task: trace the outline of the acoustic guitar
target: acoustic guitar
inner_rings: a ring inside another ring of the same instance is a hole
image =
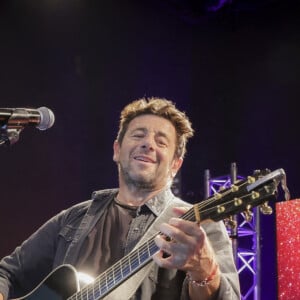
[[[154,254],[159,250],[154,241],[154,239],[158,232],[136,249],[131,252],[113,265],[100,275],[91,283],[80,289],[78,274],[73,266],[65,264],[60,266],[54,270],[33,290],[28,294],[15,300],[90,300],[102,299],[106,296],[113,290],[151,261]],[[286,179],[285,173],[283,169],[278,169],[272,172],[268,170],[260,171],[255,171],[254,175],[242,180],[236,182],[229,187],[196,204],[181,217],[183,219],[193,221],[201,219],[201,221],[210,219],[214,221],[220,221],[241,212],[249,213],[253,207],[262,206],[262,212],[270,213],[270,208],[267,201],[276,200],[278,195],[278,187],[280,183],[285,193],[285,199],[289,200],[289,194],[285,183]]]

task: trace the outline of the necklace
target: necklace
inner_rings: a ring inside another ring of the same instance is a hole
[[[128,209],[134,211],[135,211],[140,207],[138,206],[132,206],[122,203],[115,197],[114,200],[115,203],[119,206],[123,208]]]

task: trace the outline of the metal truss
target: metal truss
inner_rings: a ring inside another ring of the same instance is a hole
[[[251,220],[243,212],[232,217],[237,225],[234,229],[227,220],[224,221],[229,235],[232,241],[234,257],[239,276],[241,287],[241,300],[259,300],[260,284],[260,270],[259,243],[260,239],[259,234],[259,213],[256,207],[252,212],[253,214]],[[205,175],[206,197],[207,197],[219,191],[219,190],[230,186],[232,182],[244,178],[244,177],[236,175],[233,170],[232,174],[215,178],[210,178],[209,172],[207,169]],[[236,169],[234,164],[232,170]]]

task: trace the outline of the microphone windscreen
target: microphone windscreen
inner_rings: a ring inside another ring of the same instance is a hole
[[[40,121],[38,125],[35,127],[38,128],[40,130],[44,130],[48,129],[52,127],[55,121],[55,117],[53,112],[49,109],[46,107],[41,107],[37,109],[40,114]]]

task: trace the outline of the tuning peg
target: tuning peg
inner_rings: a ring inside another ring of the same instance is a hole
[[[229,218],[227,218],[224,220],[225,224],[226,227],[231,229],[234,230],[237,228],[237,221],[233,219],[233,216],[229,216]]]
[[[255,182],[256,181],[255,177],[251,176],[248,176],[247,178],[247,182],[250,184]]]
[[[260,204],[260,210],[262,214],[267,215],[271,215],[273,212],[273,210],[271,206],[269,206],[268,202],[264,202],[261,206]]]
[[[224,206],[218,205],[217,208],[217,212],[220,214],[224,212],[226,210]]]
[[[243,202],[244,201],[240,198],[235,197],[234,200],[234,204],[236,207],[241,205]]]
[[[252,220],[253,216],[253,212],[248,208],[247,207],[246,211],[242,212],[244,213],[244,217],[247,222],[250,222]]]
[[[259,170],[260,169],[254,170],[253,175],[253,176],[257,177],[261,177],[266,175],[270,173],[271,171],[270,169],[266,168],[267,169]]]
[[[233,184],[232,186],[231,184],[231,190],[232,192],[236,192],[240,189],[239,188],[238,186]]]
[[[256,199],[260,197],[260,194],[257,192],[256,191],[252,191],[251,193],[251,197],[252,199]]]
[[[218,193],[216,193],[213,195],[215,200],[218,200],[222,198],[222,194]]]
[[[224,185],[222,186],[217,190],[221,192],[225,190],[226,188],[226,186]]]

